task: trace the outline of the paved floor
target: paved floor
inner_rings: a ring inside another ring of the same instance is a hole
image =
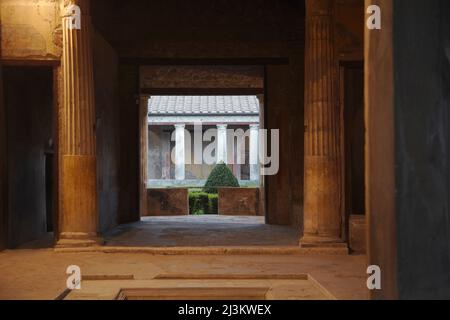
[[[121,226],[106,235],[107,246],[137,247],[142,246],[177,246],[182,248],[176,255],[159,255],[132,250],[115,253],[101,252],[58,252],[51,248],[52,242],[52,234],[40,240],[27,244],[16,250],[0,252],[0,299],[54,299],[66,289],[66,268],[71,265],[79,265],[83,276],[133,276],[138,280],[147,281],[159,277],[212,277],[222,276],[233,278],[250,275],[267,276],[297,276],[303,274],[309,274],[338,299],[365,299],[368,295],[366,284],[366,256],[310,254],[249,254],[185,254],[185,246],[223,246],[238,248],[245,242],[247,246],[254,246],[256,252],[266,246],[298,246],[296,230],[288,227],[266,226],[261,217],[244,217],[192,216],[192,217],[158,218],[145,218],[142,222]]]
[[[66,272],[67,267],[71,265],[79,265],[83,276],[94,275],[100,276],[109,275],[134,275],[135,279],[141,280],[150,279],[163,275],[173,275],[178,277],[182,275],[260,275],[286,275],[309,274],[338,299],[367,299],[366,276],[366,258],[362,256],[289,255],[210,255],[168,256],[134,253],[121,254],[93,253],[62,253],[49,249],[21,249],[0,253],[0,299],[54,299],[65,290],[67,277]]]
[[[299,235],[297,229],[286,226],[265,225],[263,217],[253,217],[205,215],[200,216],[160,217],[146,217],[139,222],[119,226],[105,235],[106,246],[133,247],[173,247],[238,246],[298,246]]]

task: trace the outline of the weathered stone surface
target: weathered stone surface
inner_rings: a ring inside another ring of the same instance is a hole
[[[9,251],[2,253],[0,261],[0,284],[0,299],[54,299],[66,289],[67,274],[63,271],[76,260],[76,264],[80,266],[85,280],[90,276],[100,279],[130,275],[134,275],[134,279],[151,279],[158,277],[165,279],[172,278],[174,282],[178,282],[180,277],[189,277],[194,278],[201,276],[209,280],[221,277],[239,277],[240,285],[243,277],[253,278],[257,275],[267,278],[279,275],[293,276],[308,273],[334,295],[337,299],[367,299],[366,274],[366,261],[364,256],[287,254],[278,256],[258,254],[213,255],[209,253],[198,255],[178,254],[137,254],[131,249],[125,253],[125,247],[123,253],[108,254],[88,252],[66,253],[49,250],[31,250]],[[95,285],[101,287],[103,281],[96,281]],[[162,248],[166,253],[170,252],[171,248]],[[183,248],[184,252],[189,252],[190,248]]]
[[[366,141],[366,212],[369,226],[367,247],[369,264],[381,266],[382,274],[382,282],[386,284],[379,290],[372,290],[370,294],[372,299],[398,299],[397,278],[397,253],[395,187],[395,164],[394,121],[394,88],[393,83],[394,79],[393,70],[394,66],[392,42],[393,30],[393,0],[377,0],[377,5],[381,6],[383,32],[374,32],[366,28],[365,33],[365,85]],[[374,3],[370,0],[365,0],[366,7]]]
[[[188,188],[168,188],[166,189],[148,189],[147,193],[148,199],[148,216],[165,216],[188,215],[189,213]]]
[[[339,108],[336,103],[336,69],[337,65],[333,51],[334,45],[332,0],[306,0],[306,8],[305,79],[305,171],[304,182],[305,186],[304,201],[304,236],[302,242],[311,242],[313,237],[327,238],[339,241],[341,234],[341,189],[339,168],[341,163],[340,154]]]
[[[82,13],[81,18],[83,22],[80,30],[69,29],[70,17],[63,17],[63,37],[64,41],[62,71],[64,84],[62,107],[59,127],[62,132],[59,151],[61,156],[60,183],[61,201],[60,206],[59,237],[58,246],[65,246],[73,240],[80,240],[93,245],[97,241],[96,236],[98,223],[97,170],[95,124],[96,124],[95,109],[94,82],[92,44],[92,30],[91,19],[89,15],[90,0],[79,0],[73,2],[81,7]]]
[[[351,215],[349,222],[349,246],[351,251],[355,253],[360,253],[362,254],[366,252],[366,217],[363,215]]]
[[[1,45],[2,59],[52,60],[56,60],[60,59],[62,52],[62,33],[59,1],[55,0],[2,0],[0,4],[1,8],[1,33],[0,37],[1,41]]]
[[[176,66],[172,67],[164,66],[142,66],[140,69],[140,85],[144,88],[263,88],[264,71],[262,67],[256,66]]]
[[[292,221],[299,219],[300,213],[297,209],[296,211],[297,218],[293,217],[294,207],[298,207],[298,202],[290,200],[294,198],[298,199],[302,196],[303,180],[303,168],[299,167],[303,162],[303,154],[296,153],[294,150],[303,150],[303,138],[299,139],[291,139],[296,136],[299,137],[303,134],[303,126],[298,124],[303,123],[303,113],[301,109],[295,107],[295,103],[299,103],[299,94],[295,92],[291,86],[293,79],[290,73],[290,66],[281,65],[279,66],[268,66],[266,71],[267,75],[267,94],[268,107],[265,111],[264,128],[271,130],[279,130],[279,169],[276,175],[269,175],[265,177],[266,212],[268,224],[277,225],[290,225]],[[293,148],[295,144],[298,148]]]
[[[251,216],[257,216],[259,209],[259,189],[255,188],[218,188],[219,197],[218,204],[218,209],[219,215]]]

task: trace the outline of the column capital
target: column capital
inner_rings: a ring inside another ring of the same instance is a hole
[[[186,125],[187,124],[176,124],[173,126],[177,129],[185,129]]]
[[[216,127],[217,125],[217,129],[222,130],[223,130],[227,129],[228,125],[226,124],[217,124]]]
[[[249,126],[251,130],[258,130],[260,129],[260,125],[258,124],[250,124]]]

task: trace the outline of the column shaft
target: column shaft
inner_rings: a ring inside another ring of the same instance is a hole
[[[178,180],[185,180],[185,125],[183,124],[178,124],[180,125],[175,125],[176,130],[175,135],[176,135],[175,140],[176,138],[175,144],[176,142],[175,149],[175,179]]]
[[[78,1],[67,1],[67,4],[74,4],[79,6],[81,10],[80,29],[69,27],[73,22],[72,13],[65,12],[63,18],[63,48],[62,65],[63,87],[62,115],[60,119],[61,140],[60,145],[61,159],[60,196],[61,202],[60,213],[59,246],[84,245],[96,244],[98,240],[97,235],[97,222],[98,218],[95,131],[95,117],[93,67],[91,36],[91,22],[89,14],[89,0],[84,0]]]
[[[333,38],[332,0],[306,0],[306,16],[305,89],[305,152],[304,237],[301,243],[314,242],[338,242],[341,235],[341,199],[339,167],[339,109],[335,99],[335,92],[334,85],[336,70],[334,55]]]
[[[245,164],[245,140],[238,137],[236,140],[235,152],[235,167],[236,173],[235,175],[238,180],[242,180],[242,164]]]
[[[259,181],[260,172],[259,161],[259,154],[258,156],[259,148],[259,125],[250,125],[250,134],[249,149],[250,175],[250,180],[253,181]]]
[[[227,152],[227,125],[217,125],[217,151],[216,149],[217,157],[217,163],[228,163]]]
[[[162,137],[161,136],[162,146],[161,150],[162,164],[161,169],[162,173],[161,178],[163,180],[169,180],[171,179],[170,175],[171,167],[171,161],[170,152],[171,154],[170,146],[171,140],[170,133],[166,133],[163,131],[161,131]]]

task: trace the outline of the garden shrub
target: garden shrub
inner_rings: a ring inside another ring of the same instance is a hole
[[[218,194],[209,194],[205,192],[191,191],[189,194],[189,211],[190,215],[202,215],[206,214],[217,215],[218,213]]]
[[[196,191],[194,192],[190,192],[189,195],[189,211],[191,215],[198,215],[207,214],[209,210],[209,201],[208,194],[204,192],[200,192]]]
[[[208,194],[209,204],[209,214],[213,214],[217,215],[218,213],[218,194]]]
[[[217,187],[239,187],[239,183],[237,179],[227,165],[223,163],[219,163],[214,167],[207,180],[204,187],[204,191],[208,193],[217,193]]]

